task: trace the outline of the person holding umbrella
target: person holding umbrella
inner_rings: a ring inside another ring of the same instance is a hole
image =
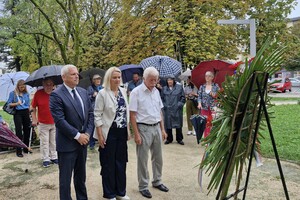
[[[198,90],[196,86],[191,82],[191,76],[189,76],[186,81],[186,86],[184,89],[184,91],[186,99],[186,113],[187,119],[188,131],[187,135],[192,135],[190,134],[196,135],[196,133],[192,131],[193,129],[192,123],[190,119],[192,115],[197,114],[199,112],[197,107],[198,105],[199,104],[195,105],[194,101],[198,102],[197,98],[198,98]]]
[[[172,130],[174,127],[176,130],[176,140],[180,145],[184,145],[183,138],[182,130],[183,122],[183,107],[185,103],[186,102],[184,93],[183,86],[175,81],[175,77],[172,75],[167,78],[167,85],[163,87],[161,94],[163,105],[164,103],[164,116],[165,126],[167,134],[167,139],[164,144],[167,144],[172,143],[173,139]]]
[[[140,80],[140,76],[139,73],[136,72],[134,73],[133,74],[131,82],[130,80],[127,87],[127,95],[129,96],[132,90],[136,87],[142,83],[142,80]]]
[[[1,114],[0,117],[0,125],[3,126],[9,126],[7,124],[3,119]]]
[[[16,134],[20,140],[24,142],[27,147],[29,145],[30,129],[31,123],[29,114],[30,102],[30,98],[29,93],[28,93],[26,88],[25,81],[22,79],[17,82],[17,83],[16,87],[14,91],[10,92],[9,97],[7,102],[8,102],[11,107],[16,107],[16,113],[13,117],[14,121]],[[23,157],[22,150],[20,147],[16,148],[16,155],[19,157]],[[24,153],[28,153],[28,149],[23,148]]]
[[[88,94],[90,98],[92,105],[93,109],[95,106],[95,100],[98,93],[103,88],[101,84],[102,77],[98,74],[94,74],[92,78],[92,85],[91,85],[87,88]],[[90,150],[94,150],[95,146],[95,140],[92,133],[92,135],[90,137],[89,146]]]
[[[40,139],[40,150],[41,156],[43,161],[42,166],[46,168],[50,166],[51,163],[58,164],[57,154],[56,149],[56,140],[55,142],[56,130],[55,125],[50,111],[49,104],[50,95],[54,88],[54,83],[52,79],[46,77],[42,82],[43,89],[38,90],[34,95],[32,102],[32,126],[38,126],[39,133]]]
[[[220,88],[219,88],[218,84],[213,82],[214,76],[214,75],[211,71],[207,71],[205,74],[205,78],[206,82],[205,84],[201,85],[198,91],[198,109],[200,109],[201,115],[207,116],[206,127],[204,131],[204,138],[208,136],[210,132],[212,125],[212,111],[211,111],[215,105],[215,101],[217,96],[217,92],[218,92]]]

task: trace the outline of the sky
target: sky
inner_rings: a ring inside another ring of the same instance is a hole
[[[297,0],[297,4],[298,3],[296,7],[295,8],[288,17],[289,18],[300,17],[300,0]]]

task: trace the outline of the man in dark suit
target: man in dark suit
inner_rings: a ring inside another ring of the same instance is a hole
[[[50,110],[55,122],[56,130],[56,146],[58,154],[59,168],[59,194],[61,200],[71,200],[71,191],[70,187],[72,175],[74,173],[73,177],[76,194],[76,199],[79,200],[88,199],[86,187],[85,183],[86,179],[86,168],[87,146],[89,141],[89,137],[93,132],[93,109],[86,90],[82,88],[76,87],[79,82],[79,74],[77,68],[73,65],[65,65],[60,72],[64,83],[51,93],[50,98]]]

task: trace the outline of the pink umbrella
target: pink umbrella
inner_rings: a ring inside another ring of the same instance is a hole
[[[0,125],[0,147],[14,147],[27,148],[27,147],[12,131],[7,127],[3,125]]]
[[[230,68],[230,67],[233,63],[225,61],[219,60],[212,60],[208,61],[205,61],[201,62],[192,70],[191,75],[191,80],[194,85],[199,88],[201,85],[205,83],[205,74],[207,71],[211,71],[215,76],[213,82],[217,83],[221,88],[222,81],[223,83],[224,81],[226,76],[228,75],[230,76],[234,74],[235,68]]]

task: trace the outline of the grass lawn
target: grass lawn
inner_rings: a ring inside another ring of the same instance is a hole
[[[300,116],[300,105],[279,105],[273,107],[269,109],[269,113],[273,112],[272,117],[270,120],[274,138],[279,156],[281,159],[286,160],[293,161],[300,164],[300,150],[299,146],[300,142],[300,120],[299,122]],[[264,135],[265,139],[260,139],[261,143],[262,156],[267,157],[275,157],[268,129],[266,126],[266,130],[262,131],[263,135]]]
[[[300,98],[294,97],[272,97],[272,102],[275,101],[299,101],[300,99]]]

